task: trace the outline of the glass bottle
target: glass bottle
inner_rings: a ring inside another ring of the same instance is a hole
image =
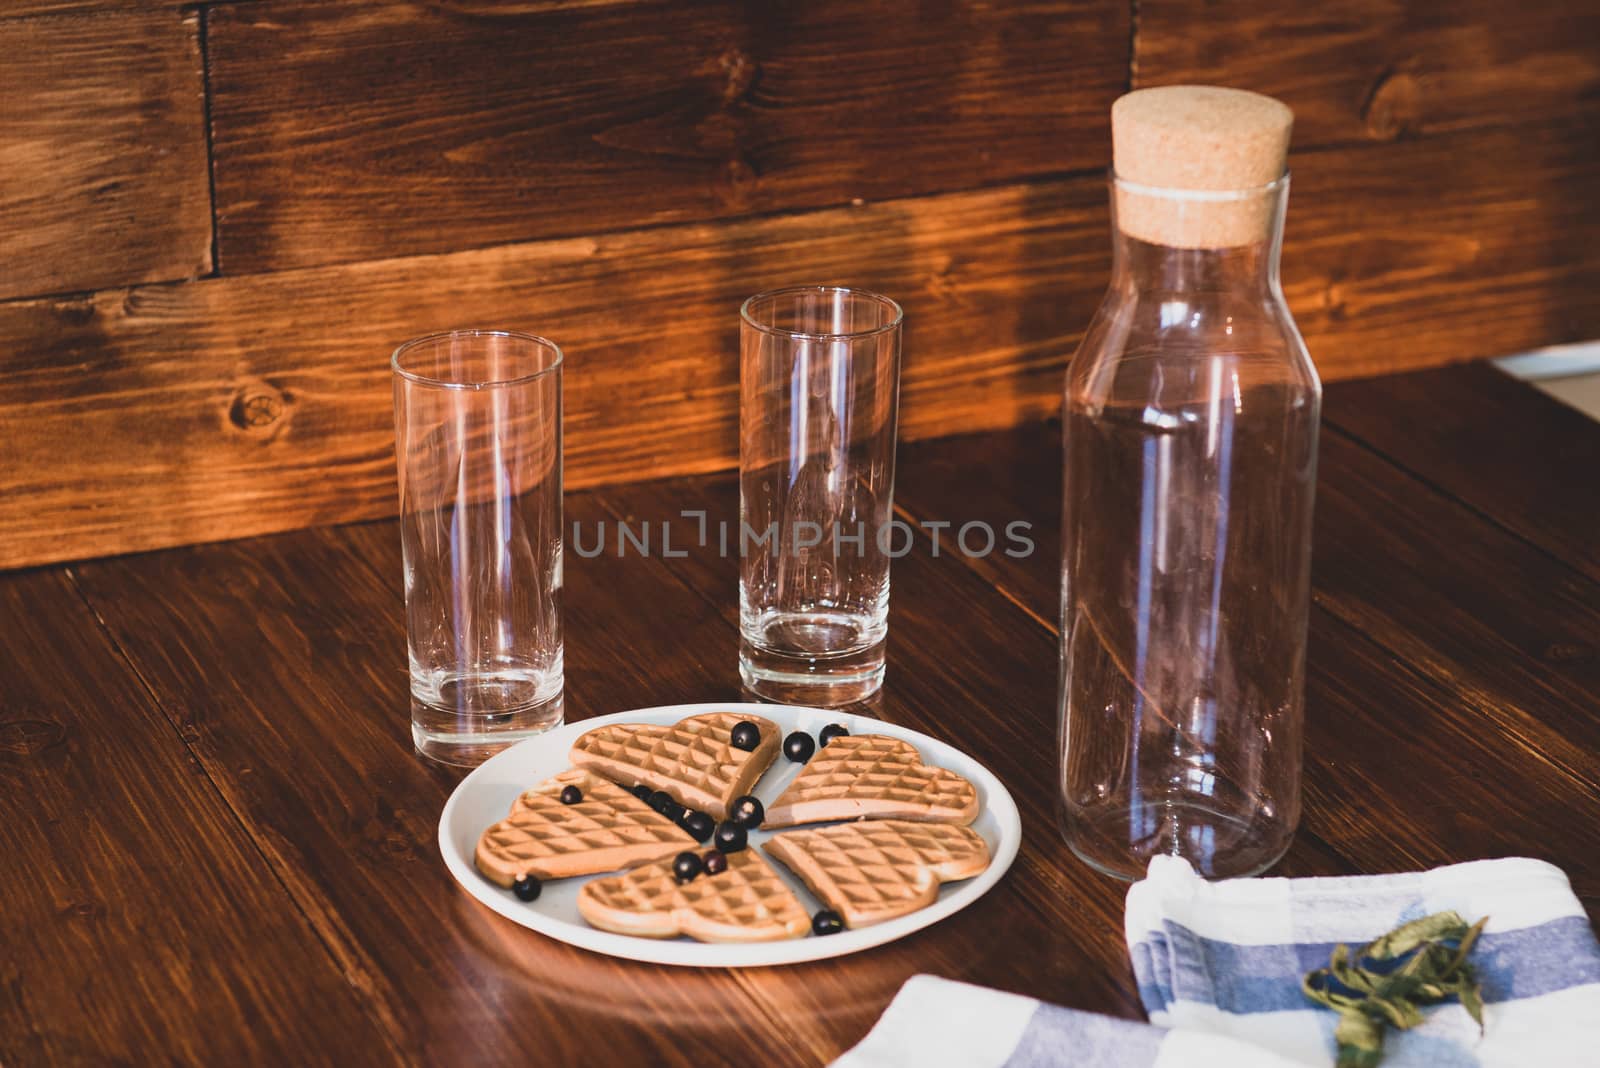
[[[1289,178],[1282,168],[1286,122],[1274,180],[1248,188],[1199,190],[1146,185],[1122,174],[1124,137],[1117,138],[1118,173],[1111,178],[1114,254],[1111,286],[1067,372],[1064,405],[1064,487],[1060,721],[1062,818],[1067,843],[1091,866],[1122,878],[1139,878],[1155,853],[1184,857],[1205,877],[1243,876],[1266,870],[1285,852],[1298,822],[1312,507],[1321,386],[1279,286],[1278,263]]]

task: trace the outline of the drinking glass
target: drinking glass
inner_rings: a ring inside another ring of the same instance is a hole
[[[423,755],[450,764],[472,765],[519,739],[562,723],[563,649],[560,606],[562,585],[562,353],[554,342],[510,331],[464,330],[425,336],[402,345],[392,356],[413,740]]]
[[[902,311],[893,300],[849,287],[788,287],[752,297],[741,308],[741,486],[740,671],[743,684],[759,697],[777,701],[834,707],[866,699],[883,684],[889,596],[890,555],[904,539],[891,525]]]

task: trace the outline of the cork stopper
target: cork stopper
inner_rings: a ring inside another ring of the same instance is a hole
[[[1268,236],[1276,206],[1276,192],[1262,189],[1284,176],[1293,113],[1284,103],[1258,93],[1212,86],[1169,86],[1135,91],[1118,98],[1112,109],[1113,151],[1119,228],[1128,235],[1153,243],[1183,248],[1225,248],[1262,241]]]

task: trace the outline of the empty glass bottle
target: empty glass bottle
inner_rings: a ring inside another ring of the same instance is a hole
[[[1139,877],[1155,853],[1182,856],[1207,878],[1247,875],[1266,869],[1286,851],[1298,820],[1312,508],[1321,386],[1279,287],[1278,261],[1289,180],[1282,166],[1292,117],[1276,100],[1236,91],[1177,87],[1129,94],[1114,109],[1117,172],[1111,180],[1114,252],[1112,285],[1067,373],[1064,408],[1064,489],[1060,720],[1062,820],[1067,842],[1091,866],[1123,878]]]

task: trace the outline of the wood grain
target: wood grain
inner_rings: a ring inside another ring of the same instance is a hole
[[[1600,918],[1600,801],[1588,784],[1597,765],[1591,753],[1589,778],[1580,780],[1556,769],[1537,752],[1480,719],[1477,708],[1452,678],[1430,676],[1377,642],[1314,607],[1307,670],[1307,756],[1303,827],[1351,858],[1363,872],[1415,871],[1441,865],[1502,856],[1529,856],[1562,866],[1593,921]],[[1536,694],[1502,690],[1495,695],[1501,701],[1523,701],[1533,719],[1540,715]]]
[[[158,280],[191,278],[211,270],[211,215],[197,14],[173,9],[82,16],[0,19],[0,97],[6,104],[0,111],[0,298],[92,289]]]
[[[1358,377],[1496,356],[1548,343],[1600,336],[1600,305],[1588,297],[1600,284],[1600,215],[1590,191],[1600,179],[1599,113],[1582,113],[1541,126],[1485,130],[1381,146],[1292,154],[1293,181],[1284,251],[1284,282],[1295,315],[1324,378]]]
[[[1600,585],[1579,577],[1381,459],[1337,437],[1324,447],[1319,480],[1307,681],[1306,812],[1302,831],[1363,871],[1404,870],[1488,856],[1522,854],[1549,858],[1566,868],[1591,914],[1600,916],[1600,865],[1591,835],[1600,810],[1600,758],[1592,712],[1597,677],[1592,650]],[[1037,557],[992,556],[971,563],[1030,615],[1041,631],[1053,631],[1059,595],[1059,489],[1059,431],[1043,426],[922,444],[900,464],[896,499],[913,521],[1029,521],[1042,548]],[[1413,414],[1428,419],[1435,405],[1420,401]],[[1520,783],[1516,797],[1503,797],[1505,781]],[[1426,813],[1419,822],[1394,818],[1399,812]]]
[[[1204,5],[1176,0],[1138,0],[1134,64],[1134,87],[1191,83],[1223,84],[1274,95],[1295,109],[1295,143],[1301,147],[1368,140],[1388,141],[1472,127],[1537,122],[1591,103],[1600,87],[1600,10],[1593,5],[1546,0],[1509,4],[1494,0],[1427,0],[1397,4],[1383,0],[1339,0],[1310,4],[1292,0],[1212,0]]]
[[[1021,988],[1033,979],[1098,1006],[1133,1012],[1132,987],[1114,937],[1121,888],[1107,880],[1079,889],[1047,871],[1040,850],[1060,850],[1053,835],[1035,836],[1026,862],[1034,873],[1008,884],[940,931],[847,964],[742,972],[733,977],[606,961],[517,931],[454,891],[434,852],[432,818],[452,777],[428,773],[411,755],[404,725],[403,638],[399,630],[397,531],[382,523],[83,565],[83,587],[158,694],[184,711],[196,754],[282,872],[281,878],[409,1054],[425,1059],[443,1049],[497,1061],[545,1027],[571,1037],[540,1039],[561,1063],[819,1063],[859,1036],[905,978],[923,968]],[[568,709],[573,718],[647,704],[737,697],[730,586],[712,599],[682,586],[676,561],[613,556],[589,562],[573,554],[567,581],[569,646]],[[936,685],[964,667],[975,667],[1019,636],[998,630],[989,644],[971,646],[891,716],[940,731]],[[975,718],[955,732],[1021,769],[1028,748],[1010,743],[1027,725],[986,732]],[[896,673],[915,678],[957,643],[949,635],[922,656],[913,642],[897,653]],[[1052,951],[1031,956],[1025,965],[994,939],[998,930],[1015,940],[1048,939]],[[1073,924],[1040,924],[1060,908],[1080,918],[1091,913],[1108,934],[1090,940]],[[573,497],[568,518],[591,528],[604,515],[582,493]],[[434,1005],[418,1004],[421,977],[453,994]],[[1047,795],[1035,790],[1025,799],[1035,820],[1048,819]],[[989,681],[1020,660],[1014,652],[991,662]],[[382,886],[406,886],[404,897],[383,899]],[[817,1003],[816,1012],[795,1010],[795,998]],[[691,487],[685,504],[705,499]]]
[[[1078,1006],[1134,1017],[1139,1008],[1118,930],[1123,887],[1099,876],[1064,878],[1065,847],[1054,833],[1050,770],[1035,759],[1039,734],[1053,713],[1040,660],[1052,656],[1049,635],[1037,629],[983,581],[959,564],[931,560],[924,548],[896,562],[886,685],[881,696],[861,711],[932,734],[967,751],[994,771],[1018,800],[1025,827],[1022,851],[1010,876],[983,900],[939,926],[937,937],[923,936],[875,950],[871,956],[764,973],[755,989],[773,1009],[811,1020],[834,1051],[859,1039],[904,980],[920,970],[1018,991],[1045,990]],[[673,543],[689,554],[682,559],[656,560],[661,577],[637,590],[642,603],[693,598],[717,614],[726,626],[715,666],[721,677],[734,677],[737,651],[737,559],[720,554],[714,532],[705,548],[678,536]],[[698,521],[681,519],[681,511],[704,512],[711,532],[722,522],[737,530],[737,484],[726,477],[666,481],[604,489],[598,494],[616,520],[658,531],[666,520],[693,535]],[[949,626],[944,610],[951,603],[962,604],[967,623],[959,632]],[[978,712],[1003,690],[1007,697],[1004,717]],[[1006,949],[1013,938],[1035,947],[1024,955]]]
[[[316,1049],[321,1060],[361,1063],[389,1057],[387,1040],[357,1003],[299,912],[288,905],[274,876],[126,663],[104,634],[63,571],[33,571],[0,576],[0,618],[8,622],[0,649],[0,789],[7,800],[0,830],[4,916],[0,934],[0,1058],[7,1064],[182,1063],[306,1063],[305,1050]]]
[[[1600,507],[1600,426],[1593,419],[1485,364],[1453,370],[1423,372],[1369,382],[1349,383],[1329,392],[1324,414],[1326,421],[1560,561],[1600,582],[1600,540],[1595,523]],[[1570,650],[1573,659],[1594,655],[1591,642]],[[1566,656],[1558,642],[1547,655]],[[1423,421],[1412,418],[1419,409],[1429,413]]]
[[[868,710],[963,747],[1001,776],[1024,812],[1024,846],[1014,869],[983,901],[918,935],[845,961],[707,975],[621,962],[572,951],[503,922],[454,889],[435,854],[434,818],[456,776],[422,766],[406,738],[397,528],[389,521],[94,562],[74,568],[82,592],[139,677],[174,718],[199,763],[402,1058],[502,1060],[534,1048],[560,1063],[823,1063],[860,1038],[904,979],[920,971],[986,983],[1079,1007],[1136,1017],[1138,1004],[1120,935],[1122,885],[1089,872],[1070,856],[1054,828],[1055,577],[1056,432],[1036,427],[912,444],[901,451],[899,501],[908,520],[1019,519],[1032,524],[1036,553],[974,561],[946,548],[935,558],[926,535],[894,568],[887,689]],[[1600,915],[1600,767],[1590,706],[1596,683],[1592,661],[1541,658],[1542,643],[1575,644],[1592,626],[1599,585],[1335,430],[1324,455],[1309,663],[1306,820],[1278,875],[1406,870],[1489,855],[1526,854],[1561,864],[1592,914]],[[600,558],[568,554],[568,710],[572,719],[651,703],[735,697],[736,561],[695,545],[686,510],[734,521],[737,486],[727,474],[616,486],[569,497],[568,517],[591,536],[599,522],[653,523],[657,556],[610,550]],[[56,996],[19,1007],[26,1028],[59,1018],[65,1001]],[[659,522],[676,518],[681,559],[659,556]],[[1452,401],[1442,388],[1411,411],[1423,423]]]
[[[435,329],[484,324],[523,328],[555,338],[566,349],[566,458],[570,486],[729,467],[737,455],[737,308],[751,292],[800,279],[850,281],[895,295],[908,308],[902,432],[909,440],[960,426],[1001,426],[1052,408],[1060,367],[1099,296],[1106,272],[1103,189],[1094,181],[893,202],[789,217],[636,232],[455,254],[96,294],[92,298],[0,304],[0,422],[15,459],[0,468],[0,566],[224,538],[392,514],[396,501],[389,352],[408,337]]]
[[[488,912],[458,889],[438,858],[437,816],[460,774],[436,769],[415,756],[410,742],[397,526],[390,523],[324,530],[82,566],[81,585],[155,694],[179,715],[196,757],[269,860],[295,906],[306,913],[374,1017],[381,1020],[404,1057],[422,1063],[502,1063],[538,1051],[540,1060],[565,1065],[809,1064],[817,1060],[783,1024],[761,1019],[735,973],[651,966],[611,960],[535,936]],[[661,603],[637,623],[627,568],[584,568],[573,560],[566,589],[568,630],[609,635],[606,643],[570,643],[567,700],[569,718],[708,691],[695,658],[668,651],[695,648],[700,633],[723,624],[691,598]],[[592,522],[594,508],[582,494],[569,496],[568,520]]]
[[[1108,154],[1107,108],[1126,82],[1128,5],[1107,0],[1038,0],[1025,4],[814,1],[806,4],[637,2],[600,7],[315,3],[231,5],[214,11],[207,22],[221,261],[230,273],[324,264],[962,189],[1101,164]]]
[[[388,351],[407,336],[456,325],[496,323],[551,335],[567,348],[567,466],[573,487],[726,468],[736,461],[737,303],[763,287],[800,280],[853,282],[894,295],[907,306],[902,439],[1013,425],[1057,411],[1061,369],[1101,296],[1107,275],[1104,191],[1098,179],[1066,180],[753,220],[668,228],[467,252],[0,305],[0,421],[16,461],[0,470],[1,567],[165,546],[388,515],[394,507]],[[1589,190],[1600,172],[1590,128],[1573,119],[1514,132],[1491,130],[1298,156],[1284,270],[1289,297],[1325,379],[1480,357],[1600,333],[1600,222]]]
[[[130,10],[175,9],[200,6],[211,9],[226,5],[250,3],[270,3],[280,8],[316,0],[206,0],[199,6],[192,0],[7,0],[4,17],[14,17],[66,13],[87,13]],[[519,15],[636,4],[640,0],[431,0],[428,6],[471,17]],[[398,0],[351,0],[347,7],[393,5]]]
[[[1314,593],[1318,605],[1332,617],[1397,654],[1424,676],[1450,680],[1463,711],[1495,725],[1502,737],[1600,794],[1600,729],[1591,712],[1600,695],[1600,584],[1431,487],[1416,482],[1406,469],[1334,432],[1323,434],[1314,539]],[[985,522],[998,529],[1021,520],[1040,551],[1020,559],[997,553],[969,562],[1043,625],[1055,628],[1059,602],[1060,426],[1040,424],[1011,431],[925,443],[913,453],[921,462],[900,464],[896,499],[914,521]],[[1328,390],[1328,411],[1350,411],[1356,398],[1381,397],[1392,382],[1425,424],[1458,406],[1458,384],[1496,373],[1468,366],[1420,375],[1438,383],[1428,396],[1406,390],[1406,376],[1335,385]],[[1522,434],[1479,422],[1474,430],[1479,448],[1494,452]],[[1540,422],[1562,415],[1556,402],[1534,393],[1520,414]],[[1560,439],[1577,446],[1600,435],[1600,426],[1571,425]],[[1440,613],[1434,600],[1448,590],[1452,611]],[[974,456],[982,457],[983,479],[970,477]],[[1539,479],[1542,465],[1529,463],[1530,478]],[[1438,552],[1439,538],[1449,538],[1450,553]]]
[[[859,1039],[906,977],[924,971],[1015,990],[1044,990],[1076,1004],[1125,1015],[1137,1013],[1137,1001],[1117,933],[1122,887],[1105,879],[1062,879],[1059,868],[1065,849],[1054,835],[1037,831],[1051,821],[1050,793],[1033,786],[1034,713],[1049,708],[1032,700],[1037,682],[1026,669],[1043,638],[979,579],[961,569],[940,575],[919,552],[897,563],[905,589],[921,594],[910,613],[896,613],[889,650],[891,686],[865,711],[934,734],[968,750],[995,770],[1015,793],[1029,830],[1014,872],[989,895],[931,933],[875,950],[862,958],[752,973],[749,985],[771,1014],[804,1023],[820,1063]],[[714,688],[735,680],[737,561],[718,552],[717,524],[737,521],[735,483],[724,477],[655,482],[601,490],[598,495],[615,521],[660,533],[662,522],[674,522],[674,547],[688,555],[631,562],[629,600],[648,614],[652,605],[695,601],[723,621],[722,633],[708,651]],[[963,714],[969,704],[1007,683],[1016,693],[1019,714],[1000,720]],[[947,625],[938,608],[954,599],[970,607],[974,630],[957,634]],[[697,521],[680,512],[705,512],[709,545],[696,544]],[[1019,938],[1038,950],[1022,955],[1006,947]],[[689,655],[701,656],[699,633]],[[606,566],[619,566],[613,549]]]
[[[284,881],[373,999],[404,1000],[417,983],[416,955],[445,953],[454,970],[426,972],[453,990],[468,982],[514,1022],[487,1023],[475,994],[454,997],[435,1012],[377,1013],[402,1031],[402,1049],[423,1053],[467,1048],[494,1061],[522,1038],[518,1020],[544,1021],[559,1012],[574,1042],[557,1050],[565,1063],[608,1063],[630,1054],[650,1063],[680,1063],[662,1048],[718,1064],[745,1058],[798,1063],[820,1063],[860,1037],[903,980],[922,969],[1022,989],[1045,989],[1079,1003],[1132,1015],[1137,1005],[1116,931],[1122,887],[1097,877],[1081,885],[1054,870],[1065,854],[1054,834],[1031,835],[1016,875],[978,905],[929,934],[850,962],[738,973],[739,993],[705,981],[684,993],[697,1012],[673,995],[686,973],[574,955],[508,926],[449,889],[428,841],[403,851],[396,837],[425,832],[404,815],[442,803],[406,752],[402,706],[373,687],[375,642],[393,647],[386,660],[401,663],[395,590],[377,597],[368,574],[399,573],[394,526],[386,523],[86,565],[84,587],[159,692],[176,707],[192,708],[220,685],[239,710],[189,724],[198,756],[285,869]],[[630,556],[570,562],[568,633],[607,636],[571,644],[568,693],[575,716],[665,701],[735,697],[730,586],[700,594],[682,584],[681,562]],[[883,714],[975,746],[1007,776],[1048,783],[1048,771],[1029,766],[1031,715],[997,728],[980,718],[948,716],[1049,644],[1047,634],[1006,630],[1008,606],[971,575],[956,573],[962,593],[1001,608],[989,641],[973,644],[926,611],[895,651],[895,677],[927,679],[916,690],[894,694]],[[262,687],[262,680],[298,671],[306,649],[341,651],[318,661],[316,692],[303,698]],[[330,812],[284,811],[277,798],[300,795],[327,774],[347,786],[321,785]],[[395,881],[409,888],[405,909],[366,905],[366,880]],[[665,486],[671,507],[717,506],[702,485],[643,486],[650,499]],[[1050,818],[1047,791],[1018,792],[1035,826]],[[204,669],[224,644],[258,667]],[[328,632],[328,611],[347,616],[359,647]],[[351,699],[396,712],[351,724]],[[602,515],[580,494],[569,517],[592,527]],[[367,811],[390,811],[381,859]],[[266,596],[227,578],[242,573],[269,577]],[[513,977],[521,970],[564,976],[560,985]],[[311,589],[338,590],[336,607],[305,595]],[[304,756],[284,750],[280,734],[312,747]],[[695,566],[715,573],[729,563],[696,555]],[[250,638],[250,620],[268,617],[264,638]],[[294,577],[295,591],[276,592],[279,575]],[[1025,943],[1048,949],[1022,956],[1013,947]],[[432,902],[439,896],[461,902],[448,911]],[[928,582],[928,605],[945,595]],[[232,769],[243,759],[252,770],[248,778]]]
[[[1464,705],[1512,744],[1520,745],[1576,777],[1590,776],[1590,789],[1600,797],[1600,722],[1593,714],[1600,701],[1600,583],[1542,552],[1438,491],[1416,492],[1409,482],[1394,478],[1394,464],[1334,432],[1323,441],[1321,458],[1341,472],[1319,495],[1315,545],[1318,602],[1348,624],[1403,656],[1425,676],[1450,679]],[[1449,591],[1451,612],[1423,609],[1439,591]],[[1428,546],[1441,536],[1451,539],[1452,551],[1444,556]],[[1525,695],[1508,704],[1500,694]]]

